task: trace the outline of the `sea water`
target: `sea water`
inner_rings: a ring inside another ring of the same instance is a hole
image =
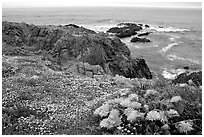
[[[187,66],[192,70],[198,70],[202,68],[202,9],[174,8],[159,8],[125,7],[65,7],[61,8],[8,8],[2,10],[2,20],[5,21],[26,22],[30,24],[32,23],[38,25],[62,25],[71,23],[91,29],[97,32],[106,32],[110,28],[120,23],[125,22],[131,22],[136,23],[147,24],[151,27],[141,30],[147,32],[154,32],[149,35],[145,37],[152,41],[149,43],[131,43],[130,39],[135,36],[121,39],[129,48],[133,57],[144,58],[149,67],[151,71],[166,78],[171,79],[177,75],[185,71],[183,68]]]

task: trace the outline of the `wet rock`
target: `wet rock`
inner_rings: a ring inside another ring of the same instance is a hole
[[[172,81],[174,84],[181,83],[192,84],[192,82],[197,86],[201,86],[202,84],[202,71],[199,71],[195,72],[186,72],[179,75]]]
[[[131,39],[131,42],[152,42],[150,40],[146,38],[141,38],[135,37]]]
[[[137,35],[138,37],[143,36],[145,36],[151,34],[153,32],[144,32],[146,33],[142,33]]]
[[[150,26],[146,24],[145,27],[145,28],[149,28]]]
[[[116,36],[120,38],[122,38],[129,37],[138,33],[136,32],[142,30],[142,27],[139,25],[132,23],[121,23],[116,26],[120,26],[118,27],[114,27],[109,29],[107,32],[112,33],[116,33]]]

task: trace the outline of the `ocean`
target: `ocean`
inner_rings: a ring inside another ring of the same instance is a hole
[[[63,25],[72,23],[87,28],[91,29],[97,32],[106,32],[110,28],[115,26],[120,23],[125,22],[131,22],[136,23],[147,24],[151,27],[141,30],[147,32],[154,32],[146,37],[152,41],[149,43],[131,43],[130,40],[133,36],[129,38],[125,38],[121,39],[129,48],[133,57],[144,58],[151,71],[155,73],[154,74],[163,76],[164,78],[171,79],[175,78],[175,76],[185,71],[184,67],[189,67],[189,69],[194,71],[202,69],[202,9],[172,8],[166,8],[120,7],[66,7],[61,8],[2,8],[2,20],[5,21],[26,22],[26,23],[38,25]]]

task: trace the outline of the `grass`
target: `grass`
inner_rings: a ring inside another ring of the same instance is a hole
[[[179,96],[184,100],[185,108],[179,118],[173,121],[190,120],[197,119],[194,123],[193,128],[196,130],[188,134],[196,134],[200,133],[202,128],[200,122],[202,123],[202,102],[201,89],[192,86],[182,87],[172,84],[170,82],[157,79],[152,80],[140,79],[126,79],[122,77],[113,77],[105,75],[99,75],[92,78],[80,75],[73,72],[68,73],[60,69],[61,68],[44,59],[44,57],[39,55],[25,56],[12,56],[4,55],[2,59],[2,70],[3,74],[2,79],[2,130],[4,135],[36,135],[63,134],[72,135],[79,134],[83,135],[87,134],[92,135],[99,134],[129,134],[120,130],[115,127],[111,130],[100,127],[100,123],[104,118],[94,115],[94,111],[107,101],[122,97],[126,97],[133,93],[141,96],[140,101],[143,107],[145,105],[151,106],[148,112],[155,109],[160,109],[166,105],[166,101],[174,96]],[[157,90],[159,94],[156,95],[155,98],[144,98],[144,95],[148,89],[152,89]],[[133,123],[140,125],[141,132],[145,126],[149,125],[149,131],[156,127],[151,127],[152,123],[147,121]],[[126,126],[130,123],[123,117],[124,122],[121,125]],[[168,131],[172,134],[180,134],[178,131],[174,132],[170,130]],[[145,134],[151,134],[155,131],[142,133]],[[157,127],[160,131],[161,126]],[[121,108],[121,112],[125,108]]]

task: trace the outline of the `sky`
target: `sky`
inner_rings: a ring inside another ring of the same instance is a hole
[[[195,0],[193,1],[185,0],[185,2],[180,0],[162,0],[162,2],[158,0],[142,0],[142,3],[141,0],[2,0],[2,7],[5,8],[12,8],[31,7],[66,7],[73,6],[71,7],[80,6],[120,6],[139,7],[156,7],[173,8],[177,7],[178,8],[202,8],[201,0]]]

